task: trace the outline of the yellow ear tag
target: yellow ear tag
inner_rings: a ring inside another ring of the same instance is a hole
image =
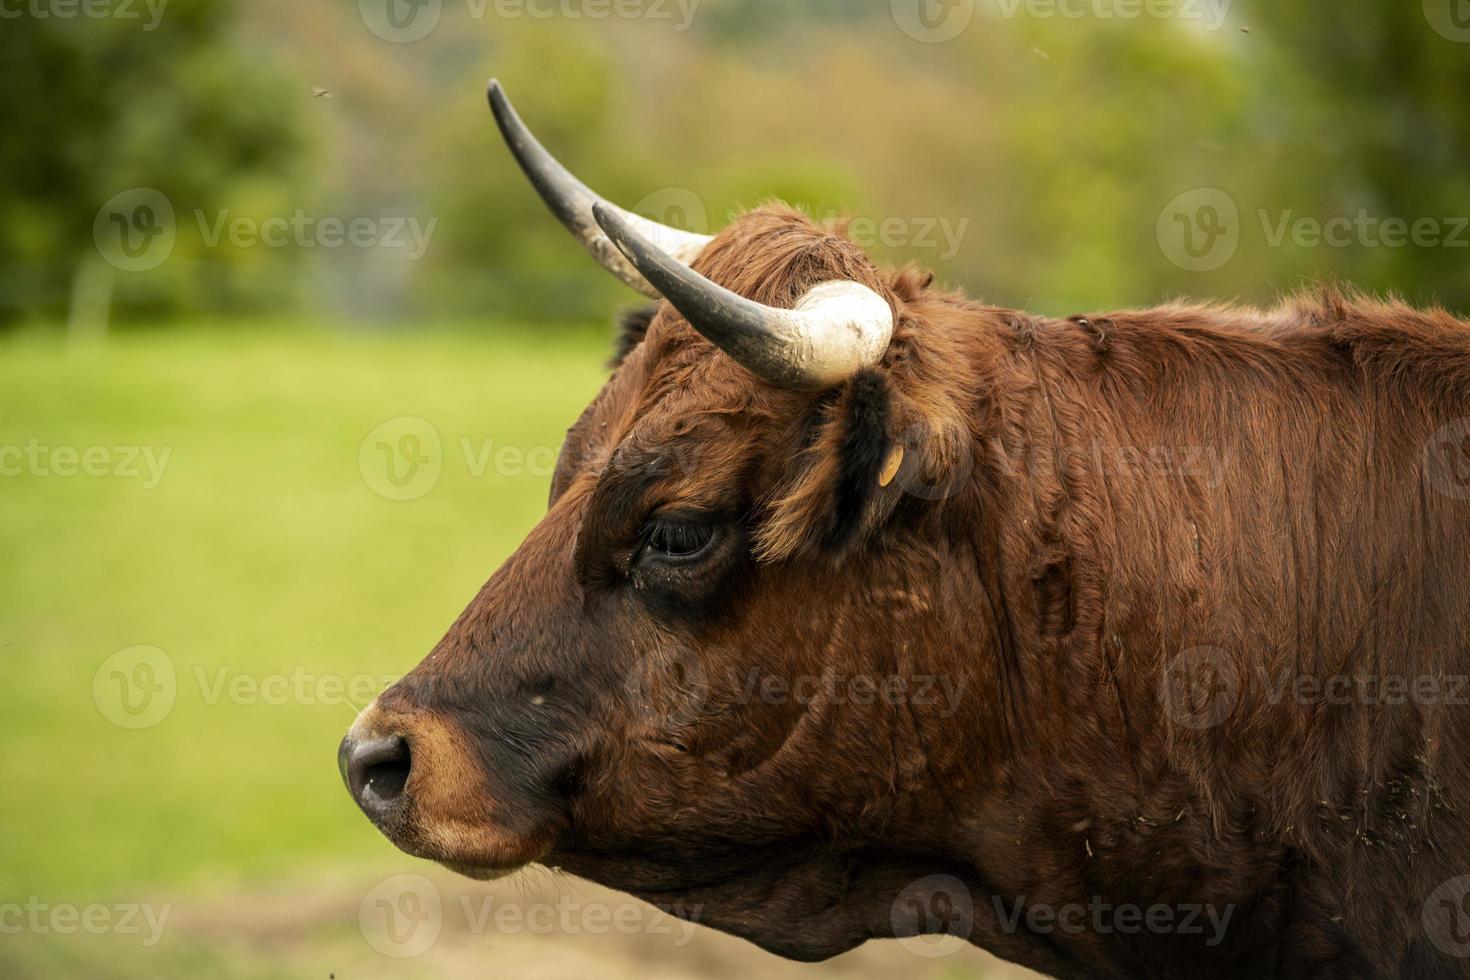
[[[884,463],[879,480],[880,487],[887,487],[893,480],[901,466],[904,456],[904,450],[902,445],[895,445]]]

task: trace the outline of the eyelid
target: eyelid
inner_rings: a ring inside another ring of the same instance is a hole
[[[645,527],[661,522],[676,523],[694,523],[717,524],[723,520],[723,514],[717,511],[702,509],[697,506],[684,503],[674,503],[657,507],[650,511],[644,521]]]
[[[661,561],[672,562],[699,558],[711,549],[720,536],[721,523],[708,515],[685,511],[671,511],[651,515],[644,524],[634,556],[635,561],[651,556]],[[678,524],[691,525],[705,529],[709,532],[698,549],[687,554],[656,552],[650,551],[649,547],[656,531],[661,527]]]

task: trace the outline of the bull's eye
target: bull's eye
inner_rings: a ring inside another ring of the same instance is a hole
[[[695,560],[708,551],[715,535],[715,527],[709,523],[687,519],[658,518],[652,521],[647,528],[642,557],[651,559],[680,562]]]

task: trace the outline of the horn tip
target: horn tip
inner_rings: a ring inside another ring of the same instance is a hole
[[[498,103],[503,102],[506,98],[503,87],[497,78],[492,78],[488,81],[487,88],[487,98],[493,109]]]
[[[609,207],[605,202],[598,201],[593,204],[592,209],[594,220],[603,231],[616,241],[624,238],[626,226],[614,208]]]

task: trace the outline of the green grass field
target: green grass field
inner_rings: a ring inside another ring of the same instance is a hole
[[[105,350],[68,354],[52,339],[19,339],[0,348],[0,446],[40,445],[53,451],[0,482],[0,643],[12,668],[0,702],[11,735],[6,766],[28,797],[0,810],[0,884],[7,893],[90,891],[225,875],[263,876],[307,858],[362,855],[376,849],[335,776],[334,747],[354,715],[346,688],[411,669],[540,514],[547,490],[532,450],[559,447],[562,433],[601,384],[603,350],[594,339],[552,342],[488,331],[483,335],[422,335],[370,341],[301,332],[155,333],[113,339]],[[156,646],[173,662],[177,694],[171,713],[150,728],[129,731],[110,722],[94,697],[94,673],[110,655],[136,645]],[[400,416],[425,418],[441,434],[442,473],[435,488],[413,500],[385,500],[359,463],[359,445],[382,422]],[[125,453],[112,453],[114,474],[66,476],[57,447],[141,447],[131,476]],[[471,472],[462,439],[479,461],[485,442],[525,451],[528,465]],[[167,460],[160,479],[151,478],[142,449]]]
[[[470,936],[468,944],[441,942],[432,971],[378,955],[363,942],[357,903],[377,878],[430,869],[397,853],[356,813],[335,772],[335,746],[363,700],[418,661],[541,513],[561,435],[601,384],[608,344],[601,332],[421,332],[366,338],[305,329],[154,331],[114,336],[104,347],[69,351],[56,335],[23,334],[0,341],[0,648],[8,670],[0,695],[8,805],[0,808],[0,976],[399,976],[485,974],[473,951],[484,945],[546,968],[554,951],[618,949],[541,937]],[[8,930],[4,904],[34,902],[48,905],[163,901],[174,903],[174,922],[158,945],[143,948],[133,936],[62,934],[57,928]],[[777,963],[736,942],[733,962]],[[659,962],[684,963],[651,939]],[[929,968],[899,951],[901,965]]]

